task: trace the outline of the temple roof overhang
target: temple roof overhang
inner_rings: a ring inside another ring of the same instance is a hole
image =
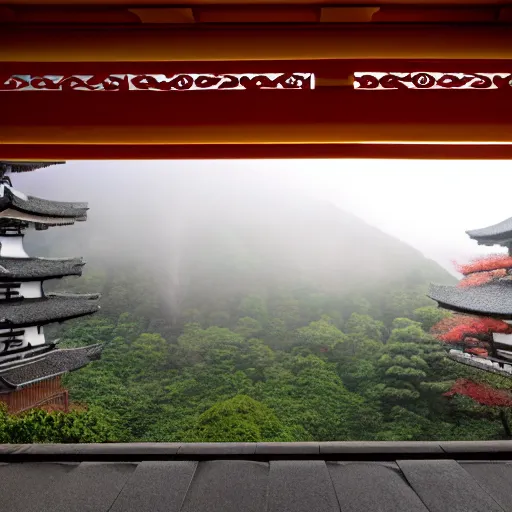
[[[83,219],[86,215],[88,207],[87,203],[79,202],[63,202],[48,200],[32,196],[27,196],[27,198],[23,199],[7,190],[7,203],[16,209],[22,212],[39,215],[61,217],[66,217],[78,219]]]
[[[72,84],[76,75],[98,77],[118,74],[179,76],[185,74],[230,74],[309,73],[315,75],[315,90],[286,91],[264,90],[161,92],[135,90],[110,92],[9,90],[0,92],[2,115],[10,123],[0,123],[0,158],[15,160],[195,158],[512,158],[512,109],[508,90],[359,91],[354,89],[355,72],[511,73],[512,67],[512,7],[500,2],[425,1],[420,5],[412,1],[316,2],[305,0],[272,2],[256,0],[250,2],[199,0],[179,2],[165,1],[113,1],[9,0],[0,6],[0,64],[3,76],[57,76]]]
[[[12,172],[16,173],[33,171],[39,169],[48,167],[54,165],[62,164],[66,162],[34,162],[12,161],[0,161],[0,172]]]
[[[494,245],[512,241],[512,217],[501,222],[484,228],[466,231],[466,234],[472,239],[476,240],[479,244],[486,245]]]
[[[57,278],[74,275],[79,276],[82,274],[83,267],[85,263],[82,258],[55,259],[47,258],[14,258],[0,257],[0,281],[27,281]]]
[[[456,286],[436,285],[431,285],[427,296],[437,302],[439,306],[445,309],[460,313],[493,317],[508,320],[512,320],[512,282],[508,281],[497,281],[479,286],[462,288]]]
[[[101,308],[97,303],[100,294],[85,294],[81,295],[53,293],[42,299],[25,299],[18,302],[4,303],[0,304],[0,328],[24,327],[37,325],[40,326],[93,314]]]
[[[89,346],[71,349],[56,349],[37,357],[27,360],[21,360],[9,365],[6,369],[0,367],[0,393],[5,392],[11,392],[29,385],[61,375],[65,373],[79,369],[91,362],[100,358],[103,347],[102,343]]]
[[[424,0],[420,4],[411,0],[351,0],[324,1],[316,0],[181,0],[82,0],[78,2],[71,0],[3,0],[0,21],[7,24],[67,24],[75,23],[125,25],[139,26],[164,25],[198,26],[215,23],[233,25],[245,23],[294,24],[316,23],[324,25],[340,24],[433,23],[443,23],[500,24],[511,20],[511,7],[505,3],[496,1]]]
[[[63,225],[86,220],[88,207],[87,203],[53,201],[31,196],[26,196],[6,187],[2,197],[0,197],[0,218],[12,219],[29,222],[52,225]]]

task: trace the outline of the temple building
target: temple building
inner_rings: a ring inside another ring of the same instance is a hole
[[[52,164],[46,163],[0,162],[0,401],[6,403],[9,411],[15,413],[41,406],[68,410],[67,391],[61,387],[61,375],[80,368],[101,356],[102,344],[72,349],[57,349],[57,340],[46,340],[43,327],[49,324],[89,315],[99,310],[98,294],[81,295],[60,293],[45,293],[43,285],[46,280],[81,274],[84,263],[81,258],[55,259],[28,256],[24,248],[24,233],[29,228],[43,230],[53,226],[70,225],[87,219],[87,204],[51,201],[24,194],[14,188],[10,178],[13,173],[32,171]]]
[[[472,230],[466,232],[470,238],[476,241],[480,245],[490,246],[499,245],[507,248],[509,255],[512,255],[512,217],[497,224],[480,229]]]
[[[450,358],[472,366],[510,376],[512,371],[512,218],[491,226],[476,230],[467,231],[468,235],[480,245],[492,246],[499,245],[508,248],[508,254],[499,254],[479,258],[467,264],[458,266],[457,270],[463,274],[463,279],[455,286],[430,285],[429,297],[436,301],[441,308],[454,312],[456,316],[445,320],[438,325],[435,330],[440,340],[450,344],[454,347],[450,352]]]

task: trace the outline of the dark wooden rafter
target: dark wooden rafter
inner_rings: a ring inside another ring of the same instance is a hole
[[[241,144],[388,143],[437,143],[442,142],[512,144],[512,131],[507,128],[512,118],[512,105],[508,91],[481,91],[471,90],[449,91],[360,91],[348,89],[325,88],[311,91],[214,91],[163,93],[136,91],[108,93],[75,92],[65,93],[22,92],[2,93],[10,97],[3,107],[4,116],[12,120],[9,125],[0,126],[0,135],[6,143],[27,145],[92,144]],[[150,111],[159,115],[147,115]]]
[[[122,91],[92,94],[80,91],[42,92],[0,92],[9,126],[0,129],[0,158],[29,159],[173,158],[177,159],[256,158],[391,158],[506,159],[512,157],[510,90],[357,91],[353,86],[355,72],[512,73],[511,7],[503,3],[423,2],[391,2],[313,3],[308,0],[270,4],[256,0],[250,4],[232,0],[221,4],[196,0],[179,4],[164,0],[127,2],[122,0],[82,0],[79,5],[68,0],[6,0],[0,9],[0,54],[1,84],[14,75],[85,75],[138,74],[315,73],[315,91],[210,91],[182,92]]]
[[[343,159],[398,159],[493,160],[512,159],[512,145],[503,145],[417,144],[325,144],[316,144],[205,144],[187,145],[165,144],[141,144],[137,145],[115,144],[88,145],[82,144],[44,145],[0,145],[0,154],[10,155],[11,158],[25,157],[42,158],[56,156],[70,160],[114,160],[119,159],[142,160],[213,160],[236,159],[328,159],[332,158]]]
[[[35,24],[47,23],[58,24],[71,23],[80,24],[89,23],[123,25],[170,24],[185,25],[199,25],[217,23],[233,24],[238,23],[318,23],[322,24],[371,23],[508,23],[512,18],[512,10],[509,5],[496,3],[466,4],[454,1],[447,5],[426,1],[419,4],[411,2],[370,1],[364,3],[356,1],[349,4],[341,2],[324,4],[282,0],[273,4],[261,2],[254,0],[249,3],[237,2],[150,2],[109,2],[100,6],[99,2],[81,1],[78,5],[64,2],[47,5],[42,2],[31,2],[27,5],[21,2],[6,0],[0,10],[0,23],[11,24]]]

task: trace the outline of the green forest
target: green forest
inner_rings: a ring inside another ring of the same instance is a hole
[[[256,194],[240,196],[225,209],[225,197],[203,194],[201,215],[185,215],[185,203],[154,231],[152,214],[145,219],[146,233],[121,214],[101,215],[82,226],[32,240],[31,253],[42,255],[84,254],[89,262],[82,277],[45,284],[46,291],[102,292],[100,313],[46,329],[47,337],[59,338],[60,347],[75,347],[100,342],[105,344],[102,359],[64,377],[75,409],[69,414],[34,411],[13,418],[0,410],[0,442],[188,442],[477,440],[506,438],[499,409],[481,406],[466,397],[443,397],[458,377],[469,377],[476,371],[447,359],[447,349],[429,333],[431,327],[447,315],[425,296],[429,281],[454,283],[456,278],[414,249],[330,204],[285,202],[282,197],[266,198],[264,212]],[[135,231],[140,240],[134,246],[127,241]],[[495,386],[504,387],[499,377],[489,376]]]

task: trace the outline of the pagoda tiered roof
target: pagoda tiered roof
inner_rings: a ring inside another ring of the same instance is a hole
[[[60,259],[29,257],[31,258],[14,258],[0,257],[0,281],[26,281],[56,278],[73,275],[80,276],[85,263],[82,258],[74,258]]]
[[[7,366],[4,370],[0,365],[0,392],[11,392],[39,381],[49,379],[65,373],[79,369],[91,362],[100,358],[103,348],[103,344],[95,344],[89,346],[71,349],[55,349],[41,356],[35,357],[28,360],[22,360]]]
[[[508,320],[512,320],[512,281],[495,281],[480,286],[461,288],[456,286],[436,285],[431,285],[428,294],[429,297],[437,302],[442,308],[456,312],[492,317]]]
[[[6,187],[4,191],[4,195],[0,199],[0,218],[13,219],[21,221],[53,225],[61,225],[72,224],[76,221],[82,221],[86,220],[88,207],[87,203],[79,202],[66,202],[52,201],[32,196],[25,196],[21,194],[14,193],[10,188]]]
[[[0,161],[0,172],[10,171],[11,172],[27,172],[51,166],[66,163],[64,162],[33,162],[11,161]]]
[[[512,217],[501,222],[484,228],[466,231],[466,233],[471,239],[475,240],[482,245],[492,245],[501,244],[507,242],[512,242]]]
[[[53,293],[41,299],[24,299],[18,302],[0,303],[0,328],[9,328],[15,326],[22,327],[38,325],[40,326],[88,315],[97,312],[100,308],[96,301],[101,296],[98,294],[75,294]]]

